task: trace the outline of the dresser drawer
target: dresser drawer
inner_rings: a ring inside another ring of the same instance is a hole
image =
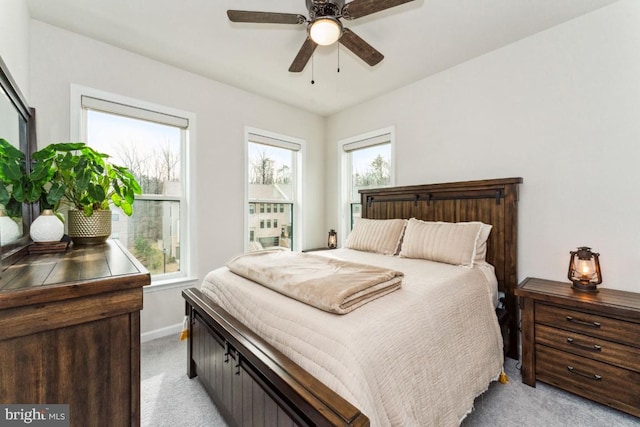
[[[554,328],[540,324],[535,325],[535,343],[542,344],[560,350],[569,352],[586,357],[605,362],[628,369],[640,372],[640,348],[633,347],[565,330]]]
[[[640,324],[582,312],[560,307],[552,306],[546,304],[538,303],[535,306],[535,320],[536,324],[543,324],[600,338],[607,339],[637,347],[640,347]]]
[[[536,343],[536,375],[537,379],[562,388],[569,391],[614,407],[619,408],[640,417],[640,373],[634,372],[582,357],[553,349]]]

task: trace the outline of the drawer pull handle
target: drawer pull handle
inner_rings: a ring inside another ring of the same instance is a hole
[[[602,349],[603,348],[599,345],[595,344],[593,346],[589,345],[585,345],[574,341],[574,339],[568,337],[567,340],[568,343],[577,347],[583,348],[588,350],[597,351],[601,351]]]
[[[602,380],[602,376],[595,374],[589,374],[581,372],[577,370],[573,367],[571,366],[567,366],[568,371],[573,374],[579,375],[596,381]]]
[[[591,327],[596,328],[600,328],[601,324],[598,322],[589,322],[577,319],[575,319],[571,316],[566,316],[566,320],[570,322],[576,323],[582,325]]]

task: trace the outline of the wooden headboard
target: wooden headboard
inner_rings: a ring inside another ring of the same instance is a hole
[[[502,179],[483,180],[361,190],[362,217],[371,219],[414,218],[427,221],[444,221],[448,222],[479,221],[493,226],[487,245],[487,261],[495,267],[499,290],[505,294],[504,305],[510,315],[510,346],[508,356],[518,359],[516,298],[513,291],[517,286],[517,216],[518,184],[523,182],[523,178],[506,178]]]

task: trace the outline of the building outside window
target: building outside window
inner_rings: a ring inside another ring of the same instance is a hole
[[[280,247],[294,250],[301,242],[299,234],[301,211],[300,197],[302,160],[305,141],[250,128],[246,129],[247,156],[247,191],[248,199],[247,230],[254,230],[257,224],[262,224],[252,240],[249,232],[247,250],[258,250],[270,247]],[[251,207],[260,204],[259,214],[257,209]],[[261,226],[266,220],[266,228]],[[262,216],[268,214],[269,218],[263,218]]]
[[[154,283],[165,280],[173,280],[185,277],[190,274],[187,204],[189,192],[186,175],[189,130],[196,118],[191,114],[178,112],[174,110],[84,88],[74,87],[74,93],[80,101],[80,139],[96,150],[110,155],[113,162],[131,169],[142,188],[142,195],[136,196],[133,215],[129,217],[120,213],[118,208],[113,207],[112,238],[118,238],[150,272]]]
[[[342,156],[342,187],[341,194],[343,214],[340,227],[342,231],[341,237],[344,241],[351,230],[356,219],[361,216],[361,202],[359,190],[364,189],[390,186],[394,185],[394,179],[393,166],[394,162],[393,155],[394,127],[390,127],[343,140],[339,143]]]

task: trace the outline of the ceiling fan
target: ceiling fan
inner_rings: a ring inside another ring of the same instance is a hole
[[[289,72],[302,72],[318,45],[330,45],[338,41],[369,65],[373,66],[377,64],[383,59],[383,55],[348,28],[343,27],[341,19],[351,20],[365,16],[415,0],[354,0],[345,4],[345,0],[306,0],[309,18],[299,14],[288,13],[230,10],[226,11],[231,22],[307,25],[307,37],[298,53],[289,68]]]

